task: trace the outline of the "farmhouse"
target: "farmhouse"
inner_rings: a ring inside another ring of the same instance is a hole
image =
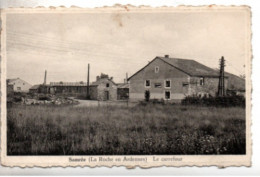
[[[7,84],[8,92],[12,91],[15,92],[29,92],[29,90],[32,86],[32,85],[25,81],[19,78],[14,78],[16,79],[7,79]]]
[[[163,57],[156,57],[144,67],[134,74],[128,79],[130,84],[129,91],[129,97],[130,101],[134,101],[143,100],[147,97],[151,99],[162,99],[177,102],[189,95],[210,95],[215,96],[217,92],[219,80],[219,71],[213,69],[193,60],[174,58],[170,58],[167,54]],[[228,83],[228,77],[226,76],[224,80],[226,86]]]

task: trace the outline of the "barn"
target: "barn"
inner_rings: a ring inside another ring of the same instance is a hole
[[[168,54],[163,57],[156,57],[144,67],[131,76],[128,80],[130,84],[129,89],[129,97],[130,101],[135,101],[144,100],[147,96],[151,99],[162,99],[177,102],[181,101],[184,98],[189,95],[210,95],[215,96],[217,92],[219,80],[219,71],[215,70],[204,65],[194,60],[174,58],[170,58]],[[226,86],[228,83],[228,78],[227,75],[224,79]]]
[[[81,81],[82,82],[65,82],[61,81],[59,82],[50,82],[50,84],[48,85],[44,85],[43,88],[44,92],[55,94],[60,94],[72,96],[86,95],[87,89],[87,85],[86,83]]]

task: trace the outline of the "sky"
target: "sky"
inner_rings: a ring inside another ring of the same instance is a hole
[[[44,77],[44,71],[47,70],[47,83],[60,81],[71,82],[82,81],[86,82],[87,78],[87,65],[90,64],[90,82],[95,81],[96,76],[104,73],[114,78],[115,82],[123,82],[127,72],[129,77],[157,56],[163,56],[167,54],[174,58],[193,59],[212,68],[219,68],[219,60],[223,55],[226,60],[226,65],[225,70],[236,75],[240,75],[245,73],[246,49],[245,47],[247,43],[246,28],[247,21],[244,11],[237,11],[191,12],[182,13],[176,12],[152,13],[122,12],[114,13],[76,13],[20,14],[7,14],[6,20],[7,70],[7,78],[20,78],[32,84],[39,84],[43,83]]]

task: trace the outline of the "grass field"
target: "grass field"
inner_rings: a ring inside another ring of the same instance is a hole
[[[136,155],[143,154],[147,155],[152,154],[245,154],[245,109],[240,107],[227,108],[205,107],[173,105],[152,105],[129,107],[111,106],[95,107],[49,106],[32,106],[14,105],[8,109],[7,122],[8,126],[7,137],[7,151],[8,155]]]

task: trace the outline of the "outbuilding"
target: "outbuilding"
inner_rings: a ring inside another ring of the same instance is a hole
[[[106,101],[110,100],[113,101],[117,100],[117,84],[113,81],[113,77],[110,77],[106,74],[101,73],[101,75],[96,77],[96,81],[93,82],[90,86],[90,99],[95,100]]]

